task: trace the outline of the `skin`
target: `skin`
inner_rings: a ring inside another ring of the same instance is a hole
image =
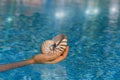
[[[48,55],[41,53],[42,54],[38,54],[27,60],[22,61],[14,63],[0,65],[0,72],[8,70],[15,68],[16,68],[28,65],[33,64],[54,64],[59,62],[65,59],[67,55],[69,47],[67,45],[67,47],[63,53],[63,54],[56,53],[54,54]]]

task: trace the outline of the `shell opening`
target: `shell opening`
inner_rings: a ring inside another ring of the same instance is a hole
[[[57,45],[55,44],[54,44],[50,46],[50,50],[54,50],[55,49]]]

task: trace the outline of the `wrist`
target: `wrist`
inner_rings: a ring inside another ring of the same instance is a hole
[[[28,62],[26,63],[30,64],[34,64],[36,62],[32,59],[30,59],[26,61]]]

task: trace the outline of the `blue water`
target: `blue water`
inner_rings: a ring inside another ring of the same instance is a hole
[[[8,7],[5,5],[0,8],[2,8],[0,14],[0,64],[15,62],[28,59],[32,57],[34,55],[38,53],[40,53],[40,47],[41,43],[45,40],[50,39],[56,35],[61,33],[66,35],[68,39],[69,50],[67,58],[61,62],[56,64],[36,64],[23,67],[7,71],[0,73],[0,80],[120,80],[120,11],[120,1],[116,0],[113,1],[119,1],[115,4],[117,5],[117,9],[113,9],[110,13],[110,7],[111,9],[113,3],[109,2],[114,0],[103,0],[95,1],[96,4],[97,2],[97,8],[99,8],[99,11],[95,13],[94,11],[89,12],[85,14],[85,10],[87,10],[89,1],[79,1],[81,4],[76,2],[74,2],[79,0],[76,0],[72,2],[70,3],[66,3],[64,7],[60,7],[56,5],[58,4],[49,3],[45,3],[49,5],[42,5],[42,9],[41,11],[35,10],[37,11],[33,11],[31,15],[26,15],[25,10],[26,12],[25,6],[20,6],[14,5],[13,7],[13,11],[10,12]],[[66,15],[63,17],[55,17],[55,12],[60,10],[64,11]],[[54,1],[56,0],[51,0]]]

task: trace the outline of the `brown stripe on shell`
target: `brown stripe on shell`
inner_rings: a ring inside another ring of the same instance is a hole
[[[60,48],[55,48],[61,51],[64,51],[64,49],[63,49],[59,47]]]
[[[54,40],[48,40],[44,42],[43,43],[41,47],[41,49],[42,53],[46,54],[59,53],[61,54],[61,52],[62,54],[65,49],[67,45],[67,40],[65,35],[61,34],[56,36],[52,39]],[[52,45],[53,49],[53,50],[50,49]]]
[[[64,49],[68,46],[60,46],[60,48]]]

